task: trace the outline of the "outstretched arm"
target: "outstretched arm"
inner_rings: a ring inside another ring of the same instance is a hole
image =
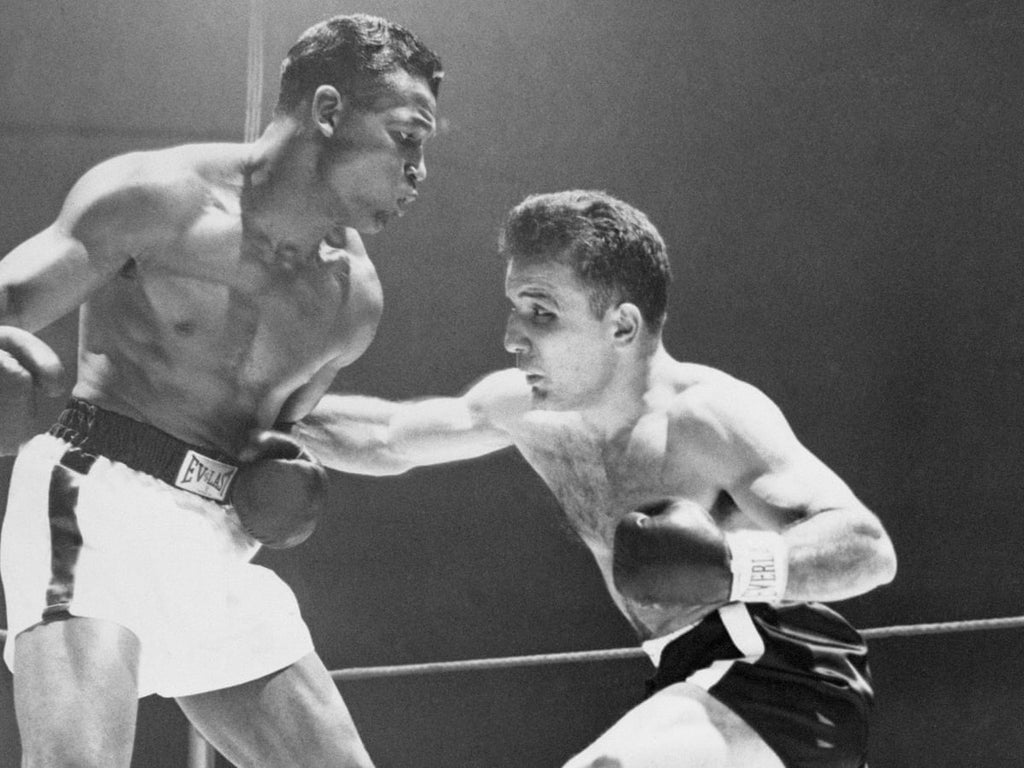
[[[324,396],[313,410],[296,425],[295,433],[326,466],[346,472],[375,475],[399,474],[417,466],[445,463],[477,457],[510,446],[512,438],[509,430],[529,406],[529,392],[521,371],[507,370],[488,375],[461,396],[397,402],[362,396],[329,394]]]

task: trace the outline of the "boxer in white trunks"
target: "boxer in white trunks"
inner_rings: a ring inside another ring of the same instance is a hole
[[[372,766],[350,714],[314,648],[291,591],[276,575],[248,562],[260,545],[291,546],[310,534],[324,490],[325,470],[283,431],[311,409],[340,369],[361,355],[374,336],[381,310],[381,287],[359,235],[378,232],[415,200],[425,175],[424,143],[434,132],[441,61],[410,32],[380,18],[358,15],[331,18],[305,32],[284,60],[278,105],[264,133],[253,143],[188,145],[115,157],[88,171],[71,189],[55,222],[0,260],[0,325],[0,381],[0,445],[9,452],[20,446],[0,543],[9,630],[4,657],[13,670],[16,713],[26,766],[129,767],[139,695],[174,696],[199,731],[236,766]],[[75,310],[81,311],[77,371],[71,401],[49,432],[27,440],[36,390],[54,389],[60,361],[30,335]]]

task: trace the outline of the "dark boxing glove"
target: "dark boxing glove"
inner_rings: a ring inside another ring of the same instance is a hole
[[[60,394],[62,389],[63,368],[57,355],[46,343],[28,332],[16,327],[0,326],[0,455],[15,454],[22,443],[39,430],[35,422],[37,397],[41,395],[51,397]]]
[[[288,548],[300,544],[311,535],[326,504],[328,475],[320,462],[297,442],[281,432],[266,431],[253,434],[239,455],[241,465],[231,487],[230,499],[245,531],[269,548]]]
[[[731,601],[774,602],[783,598],[787,574],[788,555],[782,535],[771,531],[746,530],[724,533],[703,507],[686,499],[666,499],[642,507],[625,515],[615,530],[613,574],[616,589],[627,598],[646,604],[659,603],[691,606],[718,605]]]

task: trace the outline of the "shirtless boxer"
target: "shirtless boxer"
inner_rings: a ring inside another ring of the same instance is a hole
[[[249,562],[262,543],[287,547],[309,535],[324,488],[325,470],[293,441],[268,429],[298,420],[312,408],[340,368],[359,358],[376,333],[382,290],[359,235],[378,232],[412,202],[425,175],[423,144],[433,134],[441,61],[407,30],[381,19],[358,15],[329,19],[305,32],[284,60],[278,106],[265,132],[252,144],[190,145],[118,156],[89,170],[72,188],[55,222],[0,260],[0,323],[18,328],[0,331],[0,394],[5,405],[32,402],[32,382],[52,388],[55,361],[17,329],[35,332],[80,307],[79,361],[71,401],[52,430],[23,444],[16,462],[0,546],[9,631],[4,657],[11,667],[24,766],[125,766],[131,762],[138,698],[151,693],[174,697],[204,737],[237,766],[371,766],[371,762],[331,677],[316,654],[292,592],[276,575]],[[24,441],[26,419],[6,421],[1,435],[7,449]]]
[[[670,271],[660,234],[642,213],[602,193],[575,191],[528,198],[511,212],[502,231],[500,250],[507,259],[506,292],[511,304],[504,342],[519,368],[489,374],[461,397],[394,403],[363,397],[327,394],[297,430],[329,467],[371,474],[401,473],[411,467],[465,459],[514,445],[546,482],[596,560],[612,599],[634,627],[657,668],[647,698],[567,764],[567,768],[775,768],[782,766],[853,768],[863,764],[872,697],[863,640],[840,616],[817,602],[857,596],[893,579],[896,566],[892,544],[879,521],[838,477],[799,442],[778,409],[761,391],[720,371],[671,358],[661,341]]]

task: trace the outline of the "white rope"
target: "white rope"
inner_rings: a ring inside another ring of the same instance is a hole
[[[332,679],[336,681],[385,678],[411,675],[512,668],[552,664],[629,659],[644,657],[642,649],[634,647],[616,649],[476,659],[446,662],[370,667],[358,667],[331,671]],[[1024,616],[878,627],[862,630],[860,634],[870,640],[898,637],[930,635],[1000,629],[1024,628]],[[216,753],[190,725],[188,768],[213,768]],[[0,643],[6,639],[7,631],[0,628]]]
[[[646,656],[640,647],[622,648],[530,655],[369,667],[354,667],[331,671],[333,680],[346,680],[378,678],[457,671],[472,671],[533,666],[561,663],[571,663],[639,658]],[[886,626],[860,630],[861,636],[867,640],[873,640],[889,638],[957,633],[1001,629],[1024,628],[1024,615],[1018,616],[944,622]],[[0,628],[0,644],[6,640],[7,631]]]
[[[502,669],[563,663],[575,663],[640,658],[646,655],[640,647],[506,657],[373,667],[356,667],[332,671],[331,675],[335,681],[368,679],[440,673]],[[1024,627],[1024,616],[881,627],[862,630],[860,633],[867,641],[892,637],[902,637]]]
[[[247,57],[247,74],[246,109],[244,131],[244,141],[249,142],[254,141],[260,133],[263,89],[264,45],[264,0],[249,0],[249,19]]]

